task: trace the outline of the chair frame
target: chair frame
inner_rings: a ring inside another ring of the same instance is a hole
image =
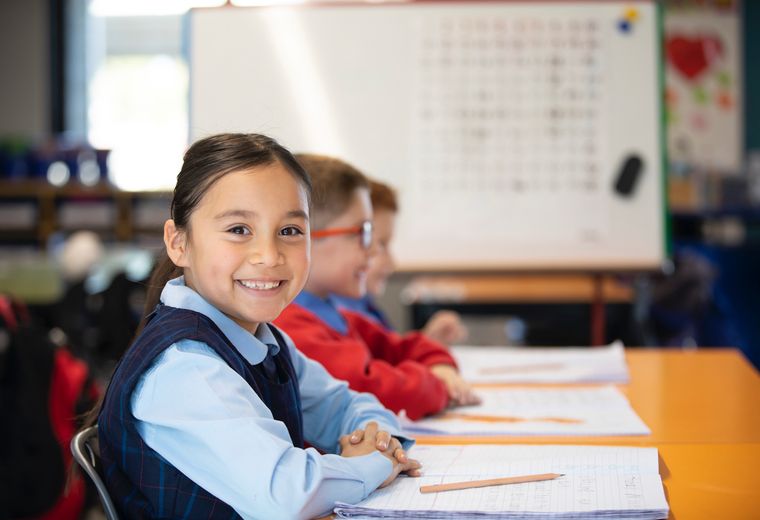
[[[98,431],[97,425],[87,428],[77,433],[72,439],[70,446],[73,457],[94,484],[97,490],[101,504],[108,520],[119,520],[119,517],[105,485],[97,469],[99,461],[99,449],[97,445]]]

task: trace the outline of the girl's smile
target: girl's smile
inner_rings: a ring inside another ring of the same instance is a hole
[[[278,289],[286,282],[283,280],[274,280],[270,281],[260,280],[237,280],[241,285],[248,289],[259,291],[263,291],[270,292],[274,290]]]

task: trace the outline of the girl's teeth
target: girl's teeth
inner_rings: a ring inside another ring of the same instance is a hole
[[[276,288],[280,285],[280,281],[267,282],[247,281],[240,280],[240,283],[246,287],[251,289],[262,290],[270,290]]]

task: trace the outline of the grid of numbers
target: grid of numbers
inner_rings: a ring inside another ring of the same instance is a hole
[[[604,177],[600,167],[604,147],[605,81],[600,22],[589,18],[487,17],[470,16],[432,19],[423,22],[418,43],[418,67],[416,111],[412,123],[416,143],[416,173],[423,189],[441,194],[458,192],[479,193],[494,191],[506,194],[573,192],[589,194],[601,189]]]

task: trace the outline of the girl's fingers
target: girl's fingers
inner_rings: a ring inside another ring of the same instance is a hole
[[[364,430],[360,429],[356,429],[355,431],[351,433],[350,437],[349,441],[350,439],[351,444],[357,444],[361,442],[363,440],[364,436]]]
[[[378,450],[383,451],[387,450],[390,444],[392,436],[388,432],[384,431],[379,431],[376,436],[376,446]]]
[[[404,449],[399,447],[392,453],[394,453],[394,457],[399,463],[404,464],[408,463],[409,460]]]
[[[364,436],[371,438],[376,438],[378,431],[378,425],[376,421],[371,421],[366,424],[364,431]]]
[[[407,459],[407,461],[404,465],[403,469],[407,472],[412,472],[416,471],[419,472],[419,471],[422,467],[421,463],[417,460],[413,459]]]

